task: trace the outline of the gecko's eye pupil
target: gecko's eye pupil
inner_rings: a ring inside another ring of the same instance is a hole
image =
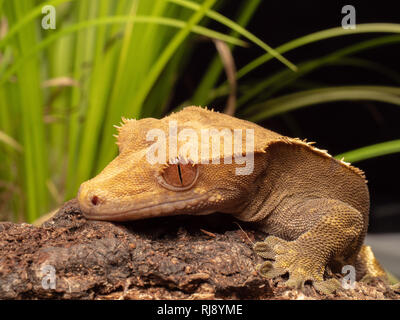
[[[166,183],[171,186],[179,188],[180,187],[185,187],[190,186],[194,182],[197,177],[197,166],[190,163],[186,164],[171,164],[165,169],[163,173],[163,177]]]

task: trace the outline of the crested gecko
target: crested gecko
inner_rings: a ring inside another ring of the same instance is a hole
[[[357,271],[357,279],[367,276],[384,277],[385,273],[376,260],[370,248],[363,244],[368,225],[369,209],[369,194],[364,174],[361,170],[345,162],[336,159],[306,141],[281,135],[250,122],[200,107],[186,107],[181,111],[160,119],[123,120],[122,126],[118,128],[117,142],[120,154],[97,176],[81,185],[78,194],[78,200],[84,216],[89,219],[116,221],[125,221],[172,215],[187,214],[196,215],[220,212],[233,215],[239,220],[253,222],[268,235],[265,240],[254,245],[254,251],[267,260],[257,268],[266,278],[274,278],[284,274],[290,275],[285,284],[291,288],[301,288],[307,280],[319,291],[329,293],[339,288],[341,284],[331,273],[340,273],[343,265],[353,265]],[[204,136],[204,132],[217,132],[224,143],[210,143],[211,136]],[[237,170],[249,166],[247,174]],[[203,138],[199,143],[192,137]],[[239,129],[243,134],[235,134]],[[246,152],[241,151],[246,145]]]

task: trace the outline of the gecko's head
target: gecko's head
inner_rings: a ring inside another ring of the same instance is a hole
[[[231,211],[238,208],[251,190],[256,175],[236,175],[236,168],[242,168],[248,164],[224,163],[224,139],[216,153],[221,160],[219,164],[204,163],[206,159],[202,158],[202,148],[204,154],[204,143],[201,139],[201,129],[213,128],[219,130],[223,128],[239,128],[244,125],[235,121],[242,121],[222,114],[195,107],[191,107],[160,120],[149,118],[138,120],[124,120],[118,135],[119,155],[97,176],[81,185],[78,195],[78,200],[83,213],[88,219],[119,221],[144,219],[151,217],[184,214],[205,214],[217,211]],[[207,148],[211,156],[213,143]],[[174,140],[178,151],[174,154]],[[192,136],[200,139],[196,142]]]

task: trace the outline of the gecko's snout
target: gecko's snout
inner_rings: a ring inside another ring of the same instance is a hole
[[[100,207],[103,202],[102,197],[98,195],[91,190],[84,185],[86,184],[82,184],[78,192],[77,198],[82,211],[85,215],[88,214],[92,213],[95,208],[96,207]]]

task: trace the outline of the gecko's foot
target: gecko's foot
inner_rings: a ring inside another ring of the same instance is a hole
[[[255,243],[254,250],[262,257],[276,261],[266,261],[257,268],[262,276],[271,279],[289,273],[289,279],[284,283],[287,287],[295,289],[302,289],[306,281],[312,281],[314,288],[322,293],[329,294],[341,287],[339,281],[335,279],[331,279],[324,281],[323,277],[325,269],[324,263],[303,250],[299,249],[296,245],[296,241],[287,241],[270,235],[264,242]]]
[[[363,276],[361,280],[358,280],[361,282],[365,284],[369,285],[377,281],[378,280],[380,280],[387,284],[388,284],[388,279],[386,278],[385,277],[372,275],[367,273],[367,274]]]
[[[398,293],[400,293],[400,282],[397,283],[390,286],[390,288],[394,291]]]
[[[334,292],[336,292],[342,290],[343,288],[339,280],[334,278],[333,278],[322,281],[314,282],[313,281],[313,285],[316,290],[324,294],[331,294]]]

